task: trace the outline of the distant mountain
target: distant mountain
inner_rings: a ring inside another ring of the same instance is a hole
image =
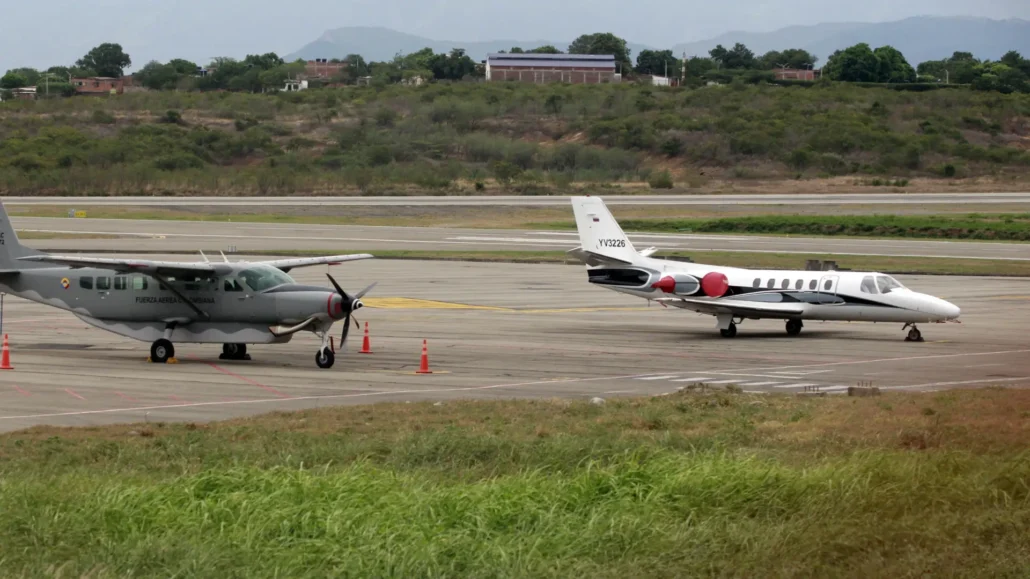
[[[1030,56],[1030,21],[1015,19],[1001,20],[967,17],[914,17],[898,21],[883,23],[839,23],[811,26],[796,26],[765,33],[741,32],[729,32],[707,40],[673,46],[674,55],[707,55],[709,50],[720,44],[728,48],[740,41],[757,54],[789,48],[803,48],[820,58],[816,66],[822,66],[834,51],[865,41],[874,48],[889,44],[902,52],[913,66],[925,61],[944,58],[958,51],[972,52],[977,58],[996,60],[1011,49]]]
[[[471,58],[478,61],[485,59],[487,54],[518,47],[527,50],[541,46],[551,45],[563,51],[567,49],[571,41],[532,40],[501,40],[479,41],[436,40],[379,27],[362,27],[354,26],[327,31],[317,40],[308,44],[286,57],[287,60],[325,58],[342,58],[350,54],[360,54],[368,61],[380,61],[389,60],[399,53],[408,54],[428,47],[439,53],[448,52],[454,48],[463,48]],[[648,47],[628,42],[633,60],[640,51]]]

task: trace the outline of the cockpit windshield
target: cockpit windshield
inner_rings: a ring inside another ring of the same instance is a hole
[[[883,275],[879,275],[876,279],[878,288],[881,293],[888,293],[895,289],[904,289],[904,286],[892,277]]]
[[[278,269],[267,265],[258,265],[241,271],[238,275],[239,279],[245,283],[252,291],[262,291],[285,284],[290,284],[295,283],[293,279],[285,273]]]

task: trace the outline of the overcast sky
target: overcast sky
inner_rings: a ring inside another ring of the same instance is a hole
[[[564,0],[526,0],[495,2],[480,0],[295,0],[291,2],[263,0],[2,0],[0,11],[0,71],[19,66],[44,67],[71,63],[101,41],[120,42],[130,55],[135,69],[153,59],[164,61],[181,55],[204,64],[213,56],[241,57],[248,53],[273,51],[286,55],[331,29],[352,25],[383,26],[440,40],[538,39],[567,41],[585,32],[610,31],[632,41],[659,47],[708,38],[732,30],[767,31],[791,25],[849,21],[876,22],[922,15],[969,16],[1030,19],[1030,0],[730,0],[708,1],[659,0]]]

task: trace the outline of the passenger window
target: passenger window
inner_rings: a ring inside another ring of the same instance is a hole
[[[132,279],[133,289],[139,291],[146,290],[148,286],[147,279],[141,276],[134,276]]]
[[[800,280],[800,279],[796,281],[795,285],[795,289],[797,290],[801,290],[803,287],[803,280]]]
[[[809,284],[809,288],[810,290],[814,290],[817,289],[817,281],[815,280],[811,280]]]
[[[89,290],[93,290],[93,277],[80,277],[79,282],[80,288]]]
[[[224,281],[224,291],[229,292],[239,292],[244,290],[237,280],[230,278],[226,278]]]
[[[125,277],[114,277],[114,286],[115,290],[127,290],[127,281]]]
[[[789,280],[787,279],[783,279],[781,285],[781,289],[788,289],[790,284]]]
[[[775,280],[771,278],[770,278],[767,283],[767,288],[770,289],[774,288],[775,284]]]
[[[878,293],[874,279],[872,276],[865,276],[861,282],[860,291],[863,293],[876,294]]]
[[[760,278],[755,278],[754,282],[753,283],[753,287],[758,288],[760,287],[761,283],[761,282]]]
[[[102,291],[107,291],[111,289],[111,278],[107,277],[96,277],[96,289]]]
[[[832,285],[832,281],[831,280],[827,280],[824,284],[824,290],[827,291],[831,290]]]

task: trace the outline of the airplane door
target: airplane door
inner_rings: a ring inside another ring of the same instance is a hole
[[[833,275],[828,275],[820,278],[818,291],[821,293],[828,293],[834,295],[836,295],[838,288],[839,276]]]

